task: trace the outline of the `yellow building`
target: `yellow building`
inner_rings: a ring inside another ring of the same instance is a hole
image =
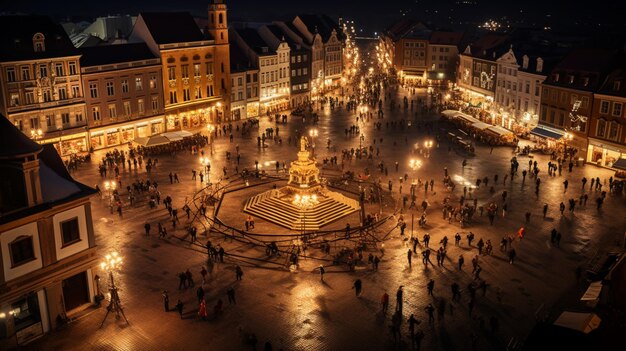
[[[97,257],[89,197],[97,191],[72,179],[53,145],[39,145],[21,133],[4,116],[0,115],[0,344],[3,350],[27,343],[49,331],[55,329],[60,320],[71,317],[94,303],[98,293],[98,283],[95,269]]]
[[[74,47],[62,27],[46,16],[2,16],[0,23],[0,63],[0,113],[4,114],[19,130],[41,143],[53,143],[61,155],[69,155],[87,151],[85,107],[82,83],[80,77],[80,54]]]
[[[228,87],[230,80],[229,52],[226,7],[220,0],[215,0],[209,7],[209,22],[204,34],[200,29],[191,15],[185,12],[165,13],[140,13],[129,39],[132,42],[145,42],[155,55],[160,56],[163,74],[163,93],[165,104],[166,130],[172,130],[202,127],[209,123],[218,123],[230,119],[230,105]]]

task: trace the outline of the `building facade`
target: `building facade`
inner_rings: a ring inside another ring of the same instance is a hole
[[[458,61],[458,47],[463,37],[463,33],[459,32],[454,32],[434,31],[430,34],[427,46],[428,47],[427,60],[427,79],[431,81],[448,82],[455,81]]]
[[[209,5],[209,23],[206,35],[202,33],[189,13],[140,13],[130,38],[130,42],[145,42],[155,55],[160,58],[163,72],[163,94],[165,102],[166,130],[173,130],[204,127],[208,123],[218,123],[230,119],[230,94],[227,86],[230,81],[230,72],[226,7],[221,1],[217,0]]]
[[[161,66],[160,59],[154,55],[144,43],[136,43],[93,47],[81,49],[81,69],[83,86],[88,87],[85,98],[86,104],[90,149],[94,150],[126,144],[139,137],[145,137],[164,132],[165,128]]]
[[[3,49],[0,55],[0,113],[4,114],[22,132],[42,143],[53,143],[61,155],[68,155],[88,151],[87,142],[85,107],[83,88],[80,76],[80,54],[73,46],[62,27],[46,16],[1,16],[0,21],[0,38]]]
[[[54,147],[49,144],[41,146],[25,136],[4,117],[0,115],[0,248],[2,255],[0,262],[0,344],[11,348],[28,342],[55,328],[61,320],[68,318],[94,303],[98,291],[95,267],[97,258],[89,197],[97,192],[72,179]]]
[[[562,135],[567,132],[571,140],[563,139],[566,146],[572,150],[576,158],[584,158],[587,154],[589,126],[589,119],[594,106],[594,93],[602,84],[616,57],[616,53],[609,50],[580,48],[572,51],[554,67],[542,85],[539,125],[555,129]]]
[[[591,120],[589,124],[589,143],[586,158],[588,162],[603,167],[607,167],[622,170],[626,169],[626,135],[626,111],[624,111],[626,106],[626,67],[617,68],[612,71],[594,96],[594,102],[592,107]]]

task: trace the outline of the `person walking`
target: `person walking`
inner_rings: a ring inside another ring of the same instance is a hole
[[[202,320],[206,320],[207,316],[208,316],[206,308],[206,303],[204,299],[204,298],[200,301],[199,306],[198,315]]]
[[[396,296],[396,311],[398,311],[401,313],[402,313],[403,303],[403,285],[400,285],[397,291]]]
[[[243,273],[242,268],[238,265],[236,265],[235,270],[236,276],[236,280],[238,281],[242,280]]]
[[[409,249],[407,253],[407,258],[409,266],[410,268],[412,265],[412,259],[413,251]]]
[[[360,279],[356,279],[353,284],[353,288],[355,291],[356,296],[358,297],[361,295],[362,287],[362,283]]]
[[[511,249],[508,254],[509,259],[509,263],[512,264],[513,264],[516,256],[516,252],[514,248],[511,248]]]
[[[435,309],[432,304],[433,303],[430,303],[424,308],[428,315],[429,319],[429,323],[434,323],[434,313]]]
[[[162,294],[163,298],[164,308],[165,312],[169,312],[170,308],[169,307],[169,298],[168,293],[165,289]]]
[[[464,259],[463,255],[459,255],[458,262],[458,269],[461,270],[462,270],[462,267],[464,263]]]
[[[325,269],[323,265],[321,265],[319,266],[320,278],[321,282],[324,282],[324,279]]]
[[[388,310],[389,304],[389,295],[385,291],[384,293],[381,298],[381,302],[382,310],[383,314],[386,314]]]
[[[144,225],[145,232],[145,236],[149,236],[150,235],[150,231],[151,227],[150,223],[146,222]]]
[[[435,283],[436,282],[432,279],[431,278],[427,284],[428,295],[433,296],[433,291]]]
[[[183,319],[183,315],[184,303],[179,299],[176,304],[175,307],[178,312],[181,319]]]
[[[229,299],[229,304],[236,304],[235,293],[235,291],[233,287],[230,287],[227,291],[228,301]]]

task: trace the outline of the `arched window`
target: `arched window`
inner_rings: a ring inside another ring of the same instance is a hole
[[[36,33],[33,37],[33,48],[35,52],[41,52],[45,51],[45,38],[43,34],[41,33]]]
[[[220,25],[223,24],[223,14],[221,13],[219,13],[218,18],[218,22]]]
[[[220,39],[223,40],[224,40],[224,36],[223,32],[221,33],[220,34]]]

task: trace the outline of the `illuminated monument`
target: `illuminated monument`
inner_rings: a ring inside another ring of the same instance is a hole
[[[318,230],[323,226],[359,210],[359,204],[357,200],[349,198],[337,192],[329,191],[324,185],[314,159],[310,158],[310,152],[306,149],[307,143],[306,137],[301,137],[301,145],[297,160],[292,162],[289,171],[289,180],[287,185],[279,189],[273,189],[256,195],[248,199],[244,207],[244,212],[258,217],[292,230],[301,230],[305,231]]]

